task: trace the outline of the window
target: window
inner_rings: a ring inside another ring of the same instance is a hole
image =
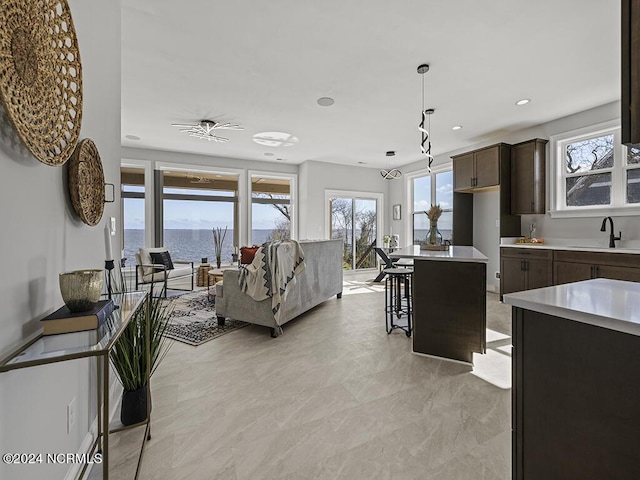
[[[261,174],[251,174],[251,243],[259,245],[267,241],[282,240],[292,238],[292,222],[293,214],[291,193],[294,182],[293,178],[279,177]]]
[[[135,255],[145,244],[145,172],[144,168],[126,167],[121,167],[121,194],[123,226],[122,229],[122,240],[123,258],[128,260],[126,265],[135,264]]]
[[[447,170],[424,175],[418,175],[409,177],[413,206],[412,215],[412,236],[414,244],[419,244],[424,240],[429,229],[429,221],[425,213],[432,205],[438,205],[442,208],[443,213],[438,222],[438,229],[442,235],[444,240],[452,241],[453,233],[453,170]]]
[[[365,194],[361,195],[351,195],[347,192],[332,194],[327,192],[329,203],[329,235],[331,239],[342,239],[344,247],[343,256],[343,269],[350,270],[373,268],[378,265],[374,248],[378,241],[378,205],[382,200],[381,195],[371,194],[374,198],[369,197]]]
[[[222,246],[221,259],[223,263],[230,263],[238,241],[238,232],[236,226],[239,212],[238,203],[238,176],[233,174],[164,170],[162,174],[162,225],[163,245],[168,248],[173,259],[187,261],[198,261],[206,256],[210,261],[215,258],[213,235],[213,228],[227,229]]]
[[[620,140],[620,129],[618,125],[609,123],[556,136],[551,138],[552,172],[556,172],[555,181],[550,182],[552,190],[552,216],[565,216],[600,215],[614,211],[619,214],[632,213],[637,214],[637,208],[640,203],[640,149],[622,146]]]

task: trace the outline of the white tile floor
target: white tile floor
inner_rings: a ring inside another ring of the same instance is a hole
[[[386,335],[383,314],[384,297],[379,285],[368,285],[357,277],[345,277],[345,294],[341,300],[333,298],[285,326],[283,336],[273,340],[265,327],[251,326],[238,330],[196,348],[176,342],[153,378],[152,440],[147,444],[141,472],[142,479],[228,479],[239,480],[280,479],[403,479],[474,480],[511,478],[510,383],[510,307],[500,304],[496,294],[488,294],[488,354],[476,357],[474,370],[464,365],[410,354],[410,341],[401,330]],[[111,479],[133,479],[142,430],[119,433],[112,436]]]

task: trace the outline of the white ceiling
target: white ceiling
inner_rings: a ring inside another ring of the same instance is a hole
[[[279,159],[296,164],[311,160],[381,167],[390,165],[384,151],[397,150],[394,167],[420,159],[418,123],[422,106],[422,77],[415,72],[420,63],[430,63],[431,69],[425,76],[425,107],[436,109],[431,119],[433,153],[440,154],[616,100],[620,98],[620,0],[493,0],[481,2],[477,0],[319,0],[234,0],[223,1],[123,0],[122,28],[122,145],[127,146],[267,161]],[[170,124],[196,122],[203,119],[240,123],[244,131],[218,131],[230,142],[216,143],[186,136]],[[288,132],[300,140],[292,147],[268,147],[254,143],[251,138],[259,132]],[[321,108],[315,101],[322,96],[334,97],[335,105]],[[516,100],[531,97],[531,103],[518,108]],[[128,140],[125,135],[139,136],[139,141]],[[464,129],[451,131],[459,123]]]

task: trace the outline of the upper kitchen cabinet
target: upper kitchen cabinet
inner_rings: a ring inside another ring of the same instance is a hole
[[[539,139],[534,139],[511,146],[511,211],[512,215],[535,214],[545,214],[545,153],[547,140]]]
[[[628,146],[635,146],[640,144],[640,0],[622,0],[622,20],[621,29],[622,33],[621,58],[621,113],[622,143]]]
[[[453,161],[454,191],[459,192],[469,192],[486,188],[499,186],[502,178],[501,171],[503,171],[502,165],[509,159],[509,145],[501,143],[495,145],[476,150],[452,157]]]
[[[511,198],[511,162],[510,145],[503,143],[499,143],[494,145],[453,156],[454,207],[453,219],[456,245],[473,245],[473,193],[489,190],[499,189],[500,203],[500,210],[495,214],[499,216],[500,237],[507,237],[520,236],[521,228],[521,218],[511,214],[510,202]]]

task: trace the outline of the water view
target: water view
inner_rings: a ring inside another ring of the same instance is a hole
[[[170,252],[173,260],[193,261],[198,265],[203,257],[207,257],[210,263],[215,262],[215,254],[212,230],[166,229],[164,233],[164,244]],[[135,255],[144,244],[144,229],[124,229],[124,248],[123,257],[127,259],[126,266],[135,265]],[[234,252],[233,237],[233,230],[229,229],[226,234],[223,244],[221,259],[222,263],[230,263]],[[271,239],[272,229],[252,230],[253,243],[259,245]]]

